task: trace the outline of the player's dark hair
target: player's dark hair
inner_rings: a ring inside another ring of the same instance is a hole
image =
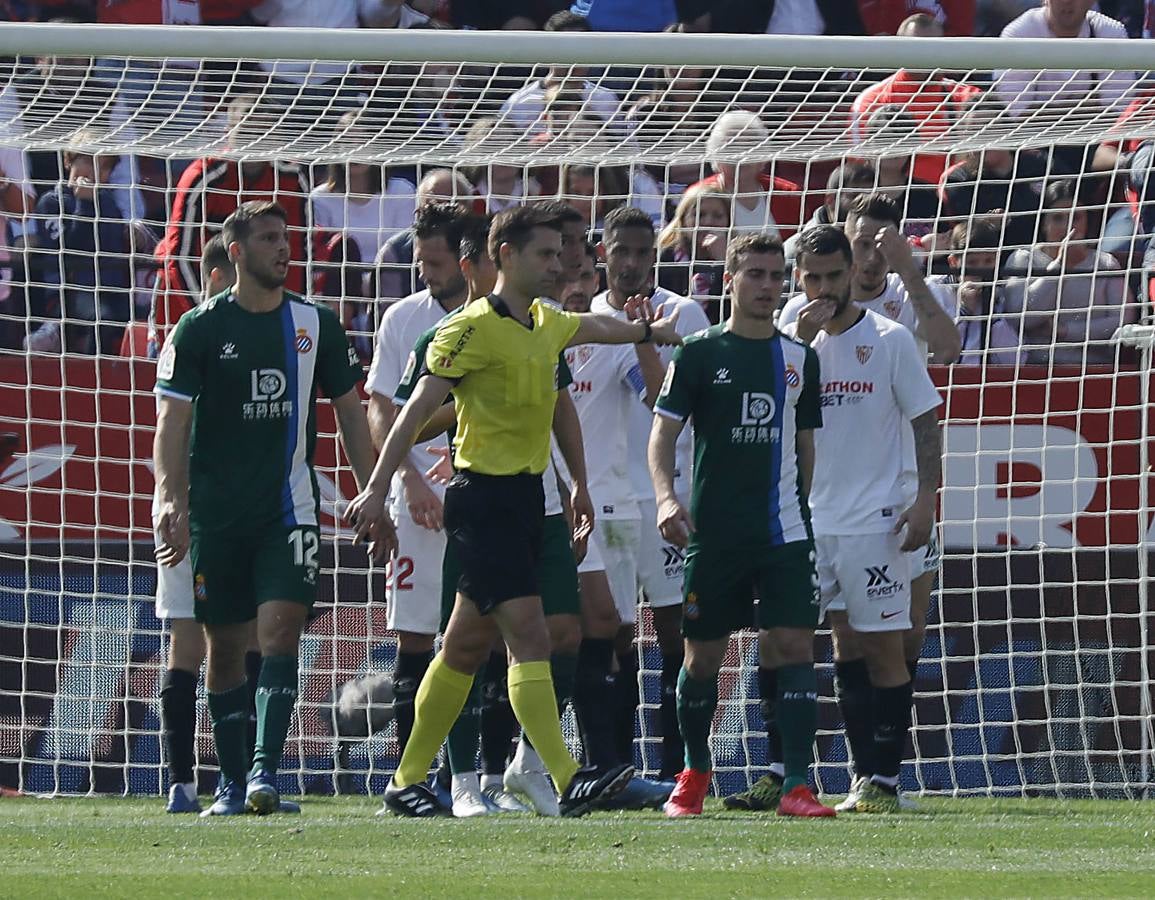
[[[833,193],[846,188],[860,188],[873,187],[875,183],[875,167],[868,161],[849,161],[843,163],[831,172],[827,180],[826,189],[827,193]]]
[[[444,201],[434,201],[421,206],[415,211],[413,231],[416,239],[428,240],[439,236],[443,237],[450,252],[459,258],[461,240],[468,215],[458,204]]]
[[[287,224],[288,219],[285,210],[276,202],[269,200],[256,200],[244,203],[230,214],[225,220],[222,227],[221,238],[226,247],[235,242],[244,242],[251,234],[256,220],[270,216],[278,218]]]
[[[784,247],[782,241],[774,235],[763,233],[747,233],[739,236],[730,241],[727,250],[725,268],[726,272],[733,274],[737,271],[743,256],[754,253],[760,254],[775,253],[785,257]]]
[[[593,30],[586,17],[566,9],[555,13],[548,18],[543,26],[543,32],[589,32]]]
[[[608,244],[612,242],[617,233],[626,229],[635,228],[647,230],[652,238],[656,234],[652,218],[642,210],[636,207],[626,206],[620,206],[607,213],[604,219],[603,236],[603,243]]]
[[[869,218],[890,223],[894,225],[896,229],[901,230],[902,223],[900,210],[894,199],[882,192],[860,195],[853,200],[850,206],[847,218]]]
[[[533,202],[532,206],[545,211],[556,219],[560,227],[570,223],[578,222],[584,224],[584,218],[578,210],[566,202],[556,199],[544,199]]]
[[[202,280],[206,283],[213,269],[231,269],[234,265],[229,256],[227,246],[221,235],[216,235],[206,242],[202,250],[201,263]]]
[[[459,246],[459,259],[466,259],[476,264],[487,251],[487,241],[491,220],[489,216],[471,214],[466,217],[462,231]]]
[[[1043,197],[1044,201],[1044,209],[1052,209],[1055,205],[1069,201],[1075,203],[1077,196],[1077,184],[1074,178],[1062,178],[1051,182],[1045,188]]]
[[[593,242],[589,241],[584,241],[583,250],[585,254],[589,259],[593,260],[596,265],[598,261],[597,248]]]
[[[498,270],[501,269],[500,250],[501,244],[509,244],[522,251],[532,238],[534,230],[538,228],[548,228],[560,233],[562,229],[562,221],[544,204],[534,204],[515,207],[498,213],[491,224],[488,239],[488,252]]]
[[[796,253],[796,259],[800,264],[805,254],[823,256],[840,253],[849,264],[854,260],[850,243],[844,231],[836,226],[823,224],[810,227],[803,231],[799,236]]]

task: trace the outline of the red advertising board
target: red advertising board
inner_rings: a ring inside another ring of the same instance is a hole
[[[933,371],[944,396],[945,475],[941,503],[944,543],[950,548],[1134,546],[1148,522],[1140,517],[1140,376],[1134,372],[956,367]],[[17,454],[0,465],[0,540],[148,540],[150,535],[151,447],[155,419],[154,364],[143,361],[10,357],[0,359],[0,431],[17,434]],[[347,468],[334,478],[336,451],[331,410],[323,403],[319,411],[320,430],[328,436],[319,442],[317,458],[325,500],[325,526],[334,529],[333,504],[352,494],[353,482]]]

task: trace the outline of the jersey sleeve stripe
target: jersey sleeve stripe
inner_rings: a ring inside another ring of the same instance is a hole
[[[628,371],[626,375],[626,379],[632,389],[639,395],[644,397],[646,393],[646,385],[645,380],[639,365],[634,365]]]
[[[191,402],[196,398],[189,395],[158,385],[154,386],[154,393],[159,396],[163,396],[186,401]]]
[[[675,420],[675,421],[684,422],[687,417],[677,413],[665,409],[659,406],[654,406],[654,412],[667,418]]]

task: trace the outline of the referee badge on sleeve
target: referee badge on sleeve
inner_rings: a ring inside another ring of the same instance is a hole
[[[159,379],[168,380],[172,378],[175,372],[176,356],[176,350],[175,343],[170,339],[164,346],[159,356],[157,366],[157,376]]]

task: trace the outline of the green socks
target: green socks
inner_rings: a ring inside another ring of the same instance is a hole
[[[264,656],[258,683],[255,701],[257,717],[257,732],[251,772],[263,770],[272,775],[276,775],[281,759],[291,717],[296,703],[298,691],[298,656]]]
[[[817,680],[813,663],[783,666],[777,670],[777,722],[781,737],[785,775],[783,790],[787,792],[800,785],[808,785],[808,772],[813,759],[813,746],[817,724]]]
[[[207,698],[220,770],[225,778],[242,785],[246,782],[249,763],[246,738],[249,722],[249,693],[247,683],[243,682],[231,690],[219,693],[208,693]]]
[[[685,745],[685,767],[704,772],[712,771],[712,760],[709,742],[710,731],[718,700],[717,679],[699,680],[691,678],[683,666],[679,674],[677,689],[677,714],[679,726]]]

